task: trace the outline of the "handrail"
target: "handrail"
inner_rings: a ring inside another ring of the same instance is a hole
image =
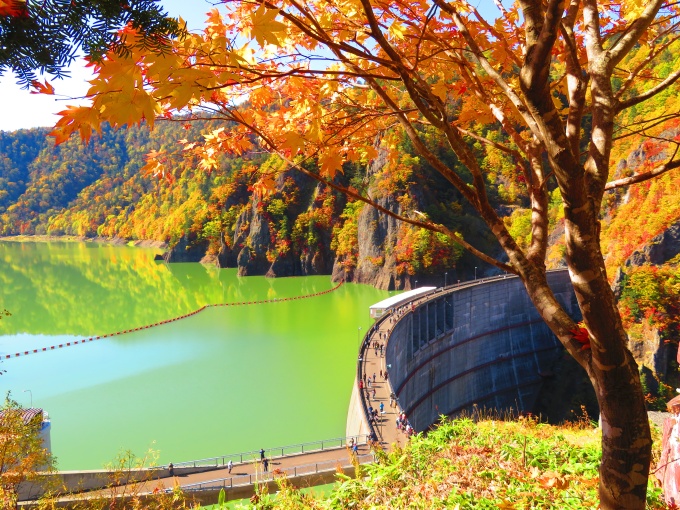
[[[276,468],[267,472],[257,472],[253,474],[244,474],[185,485],[181,485],[183,491],[190,491],[213,490],[220,488],[230,488],[249,485],[266,480],[271,480],[281,475],[292,476],[315,474],[327,472],[334,472],[339,464],[344,468],[353,466],[353,459],[349,458],[344,462],[336,459],[285,468]],[[372,454],[355,455],[355,460],[361,464],[375,461],[375,456]],[[168,491],[172,489],[165,489]]]
[[[359,351],[359,355],[357,363],[357,377],[356,383],[357,385],[362,378],[363,366],[363,361],[365,358],[366,349],[370,348],[370,337],[379,329],[381,324],[392,314],[392,310],[388,309],[386,313],[376,320],[374,324],[367,330],[362,340]],[[366,422],[371,432],[368,436],[378,437],[381,443],[383,440],[382,431],[377,432],[371,417],[369,417],[368,406],[364,397],[363,391],[359,390],[360,395],[360,400],[362,404],[362,408]]]
[[[351,436],[327,439],[270,448],[265,449],[265,456],[269,458],[280,458],[289,455],[301,454],[314,451],[324,451],[330,449],[335,449],[345,447],[352,439],[358,444],[365,444],[368,440],[368,435],[364,434],[363,435]],[[244,461],[259,460],[261,451],[257,450],[219,456],[176,463],[172,463],[174,468],[191,467],[221,466],[226,466],[229,459],[236,463],[243,463]],[[313,445],[320,445],[320,448],[308,448]]]

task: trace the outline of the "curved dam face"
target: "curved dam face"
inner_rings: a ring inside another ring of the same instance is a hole
[[[437,421],[440,415],[453,415],[464,410],[491,408],[497,410],[532,411],[544,378],[563,351],[563,347],[542,320],[530,300],[520,279],[509,276],[434,294],[425,302],[397,318],[387,343],[385,360],[389,368],[390,382],[399,403],[416,431],[424,430]],[[573,318],[581,318],[567,270],[548,272],[548,281],[558,300]]]

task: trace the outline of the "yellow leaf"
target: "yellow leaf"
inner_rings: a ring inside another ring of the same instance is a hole
[[[276,188],[276,182],[271,174],[265,174],[252,186],[253,190],[257,193],[262,197],[266,196],[272,193]]]
[[[267,44],[281,45],[275,33],[284,31],[286,27],[282,22],[274,21],[279,11],[275,9],[266,9],[263,3],[255,12],[251,18],[252,28],[252,35],[263,48]]]
[[[186,106],[192,98],[196,88],[193,83],[187,82],[180,82],[179,86],[176,87],[170,94],[172,98],[169,106],[174,109],[180,110]]]
[[[283,136],[283,141],[281,144],[282,148],[290,150],[291,155],[296,155],[304,146],[305,141],[300,134],[294,131],[288,131]]]
[[[629,22],[632,22],[640,16],[644,10],[647,2],[640,0],[629,0],[622,5],[622,9],[624,12],[624,19]]]
[[[81,140],[88,141],[94,128],[99,134],[101,130],[100,126],[101,122],[97,110],[87,106],[67,106],[67,109],[57,113],[61,117],[55,125],[53,130],[48,135],[55,137],[55,146],[69,139],[72,133],[76,131],[80,132]]]
[[[404,34],[405,30],[403,25],[397,21],[394,21],[390,26],[388,30],[389,34],[395,39],[400,40],[404,40]]]
[[[342,168],[343,158],[339,151],[328,150],[320,155],[319,160],[321,169],[320,170],[321,175],[326,176],[332,180],[338,171],[342,172]]]
[[[165,156],[165,151],[160,151],[152,150],[145,156],[146,164],[139,170],[145,175],[151,175],[159,179],[164,178],[171,182],[174,180],[172,173],[168,171],[164,164]]]
[[[446,83],[440,79],[437,83],[432,86],[432,89],[435,95],[437,95],[442,101],[446,101],[448,92],[448,87]]]

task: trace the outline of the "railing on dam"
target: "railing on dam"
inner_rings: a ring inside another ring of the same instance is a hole
[[[222,488],[227,489],[245,486],[265,481],[272,480],[277,477],[285,476],[289,478],[306,475],[318,474],[337,471],[338,467],[344,468],[348,468],[354,465],[350,458],[344,461],[334,460],[330,460],[290,467],[273,469],[267,472],[260,472],[253,474],[234,475],[229,477],[211,480],[192,484],[182,485],[183,491],[193,491],[214,490]],[[373,454],[355,455],[355,460],[360,464],[364,464],[374,462],[375,458]]]
[[[346,447],[352,440],[358,444],[365,444],[368,440],[368,435],[359,435],[355,436],[328,439],[264,449],[266,458],[278,458],[286,456],[318,452]],[[208,467],[215,467],[226,466],[230,460],[234,463],[242,463],[260,459],[260,450],[225,455],[221,456],[176,463],[173,465],[175,469],[185,468]]]
[[[359,350],[359,355],[357,365],[356,382],[358,383],[362,379],[364,371],[364,361],[366,358],[366,352],[370,347],[370,342],[374,333],[380,329],[380,325],[389,318],[390,314],[388,313],[376,320],[372,327],[368,329],[363,338]],[[362,411],[365,423],[368,425],[369,432],[368,436],[374,439],[378,438],[380,442],[383,442],[382,431],[375,427],[373,421],[369,415],[368,406],[364,396],[363,392],[360,392],[360,398]]]
[[[436,421],[439,415],[452,415],[475,405],[501,410],[511,408],[516,411],[531,411],[544,378],[563,351],[561,345],[538,314],[519,278],[506,275],[454,285],[434,291],[414,304],[406,313],[395,314],[386,347],[386,362],[390,368],[390,385],[415,430],[424,430]],[[557,299],[574,319],[581,318],[567,270],[548,271],[548,281]]]

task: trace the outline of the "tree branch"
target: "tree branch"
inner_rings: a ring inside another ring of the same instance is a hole
[[[562,13],[563,0],[548,0],[548,4],[544,14],[544,18],[539,35],[534,45],[527,39],[527,53],[524,65],[523,72],[529,68],[534,74],[547,73],[550,68],[549,64],[550,62],[552,50],[556,41]],[[541,87],[543,85],[536,83]],[[542,79],[537,80],[542,82]]]
[[[599,19],[598,4],[596,0],[583,0],[583,15],[585,27],[584,28],[586,43],[585,44],[589,59],[592,62],[599,59],[603,51]]]
[[[608,68],[611,70],[626,56],[638,41],[640,37],[644,32],[649,27],[665,0],[650,0],[647,4],[642,14],[636,19],[629,24],[624,33],[607,52]]]
[[[657,85],[649,90],[639,95],[618,103],[616,107],[616,113],[619,113],[624,110],[647,100],[666,89],[677,81],[680,77],[680,69],[678,69]]]
[[[676,168],[680,167],[680,160],[673,160],[678,151],[677,146],[672,158],[666,163],[648,172],[643,173],[620,179],[608,182],[605,186],[605,191],[607,191],[627,186],[645,181],[656,177]]]
[[[491,77],[518,111],[529,128],[535,133],[539,131],[538,125],[524,103],[515,91],[495,68],[490,63],[473,37],[472,37],[462,19],[455,8],[445,2],[445,0],[433,0],[440,8],[452,16],[461,34],[464,38],[472,55],[475,62],[482,67],[487,74]]]

